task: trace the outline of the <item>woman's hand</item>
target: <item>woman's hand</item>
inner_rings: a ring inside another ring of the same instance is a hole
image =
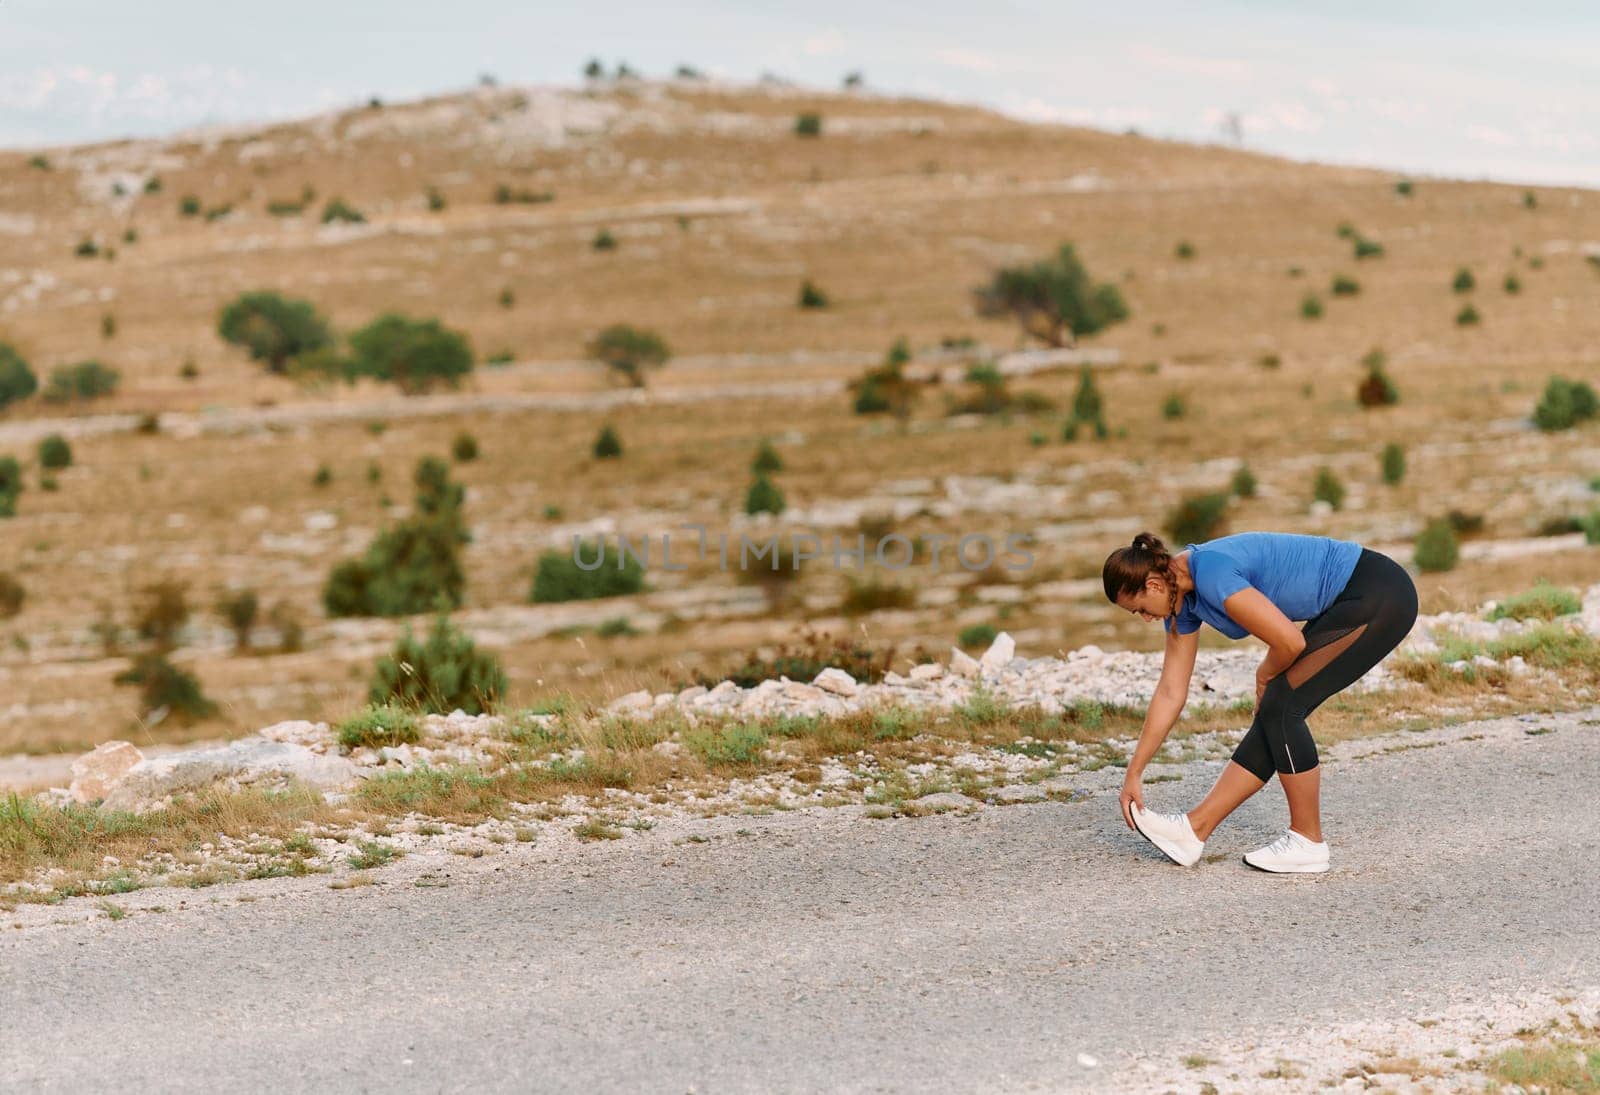
[[[1137,805],[1142,812],[1144,808],[1140,774],[1130,770],[1125,778],[1119,801],[1124,819],[1129,828],[1136,830],[1130,810],[1130,804]]]

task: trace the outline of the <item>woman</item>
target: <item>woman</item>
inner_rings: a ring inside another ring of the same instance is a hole
[[[1246,865],[1276,873],[1316,873],[1328,870],[1329,851],[1321,830],[1319,811],[1320,767],[1306,716],[1329,696],[1355,682],[1401,642],[1414,623],[1419,605],[1415,585],[1401,564],[1358,543],[1321,536],[1253,531],[1193,544],[1173,556],[1157,536],[1145,531],[1107,557],[1102,575],[1108,600],[1145,620],[1163,619],[1166,635],[1163,669],[1126,775],[1120,801],[1125,822],[1181,866],[1194,865],[1217,825],[1277,772],[1288,800],[1290,824],[1283,836],[1244,855]],[[1144,811],[1140,778],[1185,705],[1202,621],[1234,639],[1253,633],[1269,647],[1256,675],[1256,702],[1252,723],[1210,793],[1187,815]],[[1298,632],[1291,621],[1309,621]]]

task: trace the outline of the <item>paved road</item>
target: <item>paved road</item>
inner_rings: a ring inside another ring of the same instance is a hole
[[[186,910],[0,934],[0,1088],[36,1090],[761,1091],[1083,1090],[1129,1059],[1207,1037],[1425,1010],[1514,988],[1600,984],[1600,875],[1593,850],[1600,846],[1600,735],[1577,714],[1502,725],[1482,739],[1326,763],[1324,797],[1336,868],[1324,877],[1273,877],[1244,868],[1237,853],[1276,834],[1284,809],[1273,783],[1213,837],[1214,859],[1188,871],[1167,863],[1120,823],[1114,797],[985,809],[972,816],[873,821],[839,810],[683,823],[711,840],[683,845],[661,829],[569,852],[547,846],[489,859],[408,857],[373,887],[330,892],[324,878],[249,884],[265,897],[248,904],[207,905],[209,891],[185,892]],[[1178,808],[1204,789],[1218,764],[1148,790],[1152,808]]]

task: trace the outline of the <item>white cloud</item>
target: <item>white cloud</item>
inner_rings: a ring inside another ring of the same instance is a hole
[[[1518,143],[1512,135],[1500,129],[1478,124],[1465,127],[1466,135],[1476,141],[1498,147],[1513,147]]]
[[[1247,62],[1214,57],[1183,54],[1144,44],[1137,44],[1129,47],[1129,54],[1136,63],[1151,68],[1214,79],[1238,81],[1248,79],[1252,74],[1251,66]]]

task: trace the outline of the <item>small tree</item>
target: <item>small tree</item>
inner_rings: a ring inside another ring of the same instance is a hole
[[[1166,529],[1177,543],[1202,542],[1221,534],[1221,530],[1225,527],[1225,512],[1230,496],[1227,491],[1186,496],[1169,515],[1166,524]]]
[[[662,367],[671,357],[669,347],[657,333],[623,324],[616,324],[603,329],[589,344],[588,353],[591,358],[607,366],[612,376],[617,377],[634,387],[644,387],[644,369]]]
[[[593,444],[592,452],[595,459],[617,459],[623,454],[623,446],[617,433],[610,424],[605,424]]]
[[[608,251],[615,250],[618,245],[616,238],[607,227],[601,227],[592,239],[592,249],[598,251]]]
[[[1448,519],[1440,517],[1430,521],[1419,536],[1414,546],[1414,560],[1419,569],[1425,572],[1441,572],[1453,569],[1459,560],[1459,541],[1453,525]]]
[[[826,294],[811,281],[807,278],[802,284],[799,295],[799,306],[803,309],[825,309],[830,303]]]
[[[851,386],[855,396],[853,407],[856,414],[891,413],[903,426],[910,416],[919,392],[917,384],[905,375],[904,367],[912,358],[906,339],[901,336],[890,348],[880,366],[867,372],[853,382]]]
[[[1236,471],[1232,479],[1231,488],[1235,495],[1242,498],[1255,496],[1257,487],[1257,479],[1247,465],[1242,465]]]
[[[240,653],[247,653],[251,648],[251,633],[259,616],[259,599],[254,591],[246,589],[238,591],[224,591],[219,594],[215,607],[218,615],[234,633],[236,650]]]
[[[1165,399],[1162,406],[1163,417],[1170,420],[1183,418],[1187,409],[1185,401],[1181,393],[1171,393]]]
[[[0,341],[0,408],[31,395],[38,389],[38,380],[25,359],[9,344]]]
[[[1397,484],[1402,480],[1405,470],[1405,458],[1401,446],[1391,441],[1383,448],[1380,460],[1382,477],[1385,483],[1392,486]]]
[[[769,440],[763,438],[751,466],[752,472],[757,475],[772,474],[782,470],[784,466],[781,458]]]
[[[476,460],[480,453],[479,446],[474,436],[466,432],[461,432],[455,438],[452,444],[452,456],[459,463],[470,462]]]
[[[61,469],[71,466],[72,462],[71,446],[60,433],[52,433],[41,440],[38,450],[38,458],[41,467],[53,470]]]
[[[1354,279],[1342,274],[1338,274],[1333,277],[1330,287],[1330,292],[1335,296],[1351,296],[1359,294],[1361,285]]]
[[[507,691],[507,678],[497,659],[477,647],[468,635],[452,626],[446,614],[439,613],[425,641],[418,642],[408,624],[392,653],[379,661],[368,695],[370,705],[392,705],[439,714],[447,714],[458,709],[473,716],[493,710]]]
[[[1194,246],[1187,240],[1182,240],[1175,246],[1174,253],[1176,258],[1185,261],[1193,259],[1196,253]]]
[[[113,678],[115,684],[139,685],[144,716],[170,717],[179,722],[199,721],[216,714],[217,706],[204,695],[197,678],[171,663],[163,651],[141,654],[131,667]]]
[[[747,492],[744,506],[746,514],[751,515],[762,513],[781,514],[786,507],[784,496],[777,486],[764,474],[758,474]]]
[[[51,371],[48,383],[41,397],[46,403],[59,403],[80,400],[88,400],[113,394],[120,383],[120,374],[118,370],[104,365],[97,361],[89,360],[70,365],[56,366]]]
[[[337,222],[352,223],[364,223],[366,219],[362,213],[339,197],[334,197],[325,204],[321,217],[321,223],[326,224]]]
[[[329,345],[333,339],[328,325],[308,301],[288,299],[273,291],[256,291],[242,294],[220,312],[218,333],[226,342],[246,347],[252,359],[266,362],[269,372],[283,374],[291,358]]]
[[[473,369],[473,355],[470,343],[464,334],[442,326],[436,319],[414,320],[398,313],[387,313],[350,336],[350,345],[353,352],[352,373],[392,382],[406,395],[425,393],[438,385],[456,388]]]
[[[1474,306],[1469,303],[1464,306],[1454,318],[1458,326],[1469,326],[1478,324],[1481,318]]]
[[[1317,319],[1323,315],[1323,305],[1321,299],[1314,293],[1307,293],[1302,299],[1300,310],[1302,317],[1306,319]]]
[[[1580,381],[1569,381],[1560,376],[1551,376],[1539,403],[1535,408],[1532,417],[1534,423],[1538,428],[1547,432],[1569,428],[1594,416],[1600,408],[1595,392],[1587,383]]]
[[[0,456],[0,517],[10,518],[16,516],[16,504],[23,486],[21,466],[15,457],[8,455]]]
[[[1340,510],[1345,494],[1345,488],[1330,468],[1325,466],[1318,469],[1313,486],[1314,499],[1328,502],[1334,510]]]
[[[137,609],[136,627],[139,637],[150,640],[158,651],[169,651],[177,645],[178,636],[190,614],[185,584],[176,579],[166,578],[145,585],[140,591],[140,603]]]
[[[802,112],[796,116],[794,128],[796,135],[803,137],[819,137],[822,130],[822,117],[820,113],[814,112]]]
[[[1399,398],[1398,392],[1393,383],[1384,370],[1381,363],[1372,363],[1366,376],[1358,387],[1358,400],[1363,407],[1385,406],[1397,403]]]
[[[1062,244],[1054,257],[1030,265],[1002,268],[988,284],[972,290],[979,315],[990,316],[1013,315],[1026,333],[1056,347],[1075,344],[1077,337],[1087,336],[1128,318],[1129,312],[1119,290],[1112,282],[1094,284],[1071,244]]]
[[[1475,279],[1470,269],[1464,266],[1459,268],[1452,282],[1452,290],[1459,293],[1471,291],[1475,286]]]

